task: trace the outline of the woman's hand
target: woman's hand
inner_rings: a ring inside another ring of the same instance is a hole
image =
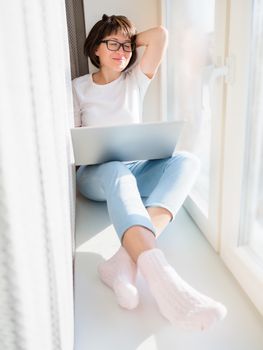
[[[136,37],[136,47],[145,46],[145,50],[143,54],[142,58],[140,62],[140,66],[142,71],[148,78],[152,79],[156,72],[162,60],[164,54],[166,50],[168,41],[168,33],[167,29],[162,26],[158,26],[137,34]]]

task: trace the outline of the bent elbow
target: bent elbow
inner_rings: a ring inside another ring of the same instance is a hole
[[[167,29],[166,27],[165,29],[165,27],[161,25],[157,27],[158,32],[160,40],[161,40],[165,43],[169,42],[168,41],[169,33]]]

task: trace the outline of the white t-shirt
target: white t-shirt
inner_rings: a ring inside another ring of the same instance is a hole
[[[129,123],[138,123],[142,121],[142,109],[143,99],[147,89],[151,81],[141,70],[140,65],[139,64],[130,70],[121,74],[119,78],[105,85],[101,85],[94,83],[91,73],[80,77],[73,80],[72,84],[73,88],[73,95],[75,126],[76,127],[82,126],[124,124]]]

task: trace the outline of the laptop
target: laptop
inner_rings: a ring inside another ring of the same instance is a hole
[[[183,126],[185,122],[174,121],[170,122],[156,122],[138,123],[104,126],[91,126],[75,128],[71,128],[71,134],[75,161],[75,165],[90,165],[113,161],[124,161],[145,160],[166,158],[173,154]]]

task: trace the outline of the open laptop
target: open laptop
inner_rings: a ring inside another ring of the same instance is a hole
[[[172,155],[175,149],[184,122],[179,122],[174,121],[170,122],[155,122],[124,124],[120,125],[100,126],[92,126],[76,128],[71,128],[71,134],[76,165],[89,165],[102,163],[115,160],[122,161],[144,160],[151,159],[159,159],[168,157]]]

